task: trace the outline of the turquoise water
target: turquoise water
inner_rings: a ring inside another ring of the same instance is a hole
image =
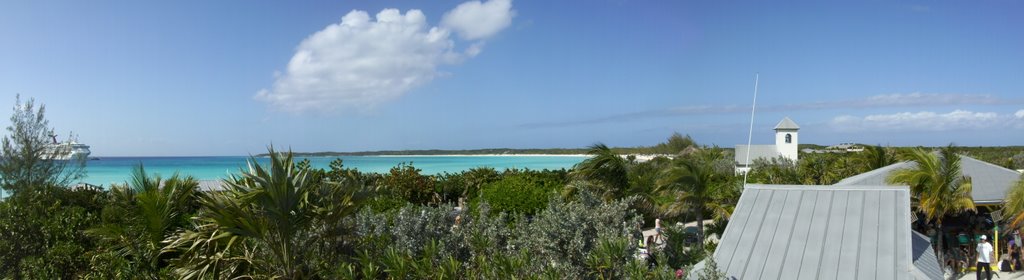
[[[245,167],[247,157],[104,157],[99,160],[87,161],[86,176],[81,182],[97,185],[107,186],[111,183],[122,183],[128,181],[131,169],[142,162],[148,174],[158,174],[166,178],[177,172],[183,175],[190,175],[200,180],[214,180],[226,178],[229,173],[238,174],[241,167]],[[527,168],[536,170],[569,168],[585,159],[585,156],[342,156],[344,166],[358,169],[363,172],[385,172],[402,162],[411,163],[425,174],[438,174],[444,172],[455,173],[477,167],[491,167],[500,171],[509,168]],[[331,161],[338,157],[308,157],[314,167],[327,169]],[[256,158],[262,164],[267,164],[269,158]],[[297,161],[305,158],[296,158]]]

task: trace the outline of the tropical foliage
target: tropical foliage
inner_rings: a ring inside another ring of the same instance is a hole
[[[112,187],[109,193],[109,203],[102,211],[102,222],[97,226],[84,232],[97,239],[103,261],[93,267],[95,276],[110,276],[116,278],[129,278],[133,277],[154,278],[167,277],[171,275],[167,267],[171,255],[162,253],[163,241],[177,230],[189,226],[190,218],[197,212],[199,194],[197,181],[190,177],[182,177],[175,175],[165,181],[158,177],[149,177],[141,165],[134,170],[130,184]]]
[[[70,160],[54,160],[67,156],[70,151],[66,146],[58,146],[50,145],[51,141],[56,141],[56,137],[45,116],[45,106],[41,105],[36,109],[33,98],[23,103],[18,95],[10,120],[11,124],[6,129],[8,133],[2,140],[0,147],[0,189],[9,192],[15,192],[28,188],[35,188],[45,186],[64,186],[84,176],[84,158],[74,158]]]
[[[741,187],[729,166],[720,164],[725,159],[725,155],[720,149],[706,149],[689,156],[680,157],[673,161],[672,166],[664,170],[664,174],[658,182],[658,192],[667,193],[683,206],[694,212],[697,223],[698,239],[702,245],[704,242],[704,220],[706,213],[718,221],[726,221],[731,214],[736,202],[732,200],[737,198]]]
[[[960,164],[960,156],[953,145],[938,150],[938,154],[920,148],[907,151],[904,155],[905,159],[914,163],[914,167],[899,170],[890,175],[888,179],[890,183],[904,184],[910,187],[911,195],[919,212],[923,212],[928,220],[935,223],[937,229],[941,229],[944,218],[949,215],[953,215],[968,211],[972,212],[976,211],[972,196],[972,179],[962,174]],[[943,250],[939,250],[939,263],[943,263]],[[943,238],[938,238],[938,248],[943,248]]]
[[[629,186],[629,182],[630,162],[625,158],[612,151],[610,148],[603,144],[598,143],[591,146],[588,153],[591,157],[578,164],[574,169],[572,176],[578,179],[588,181],[598,188],[598,192],[607,200],[617,197],[621,197]]]
[[[37,173],[21,179],[17,175],[52,161],[10,161],[41,146],[18,144],[21,139],[37,139],[51,132],[41,110],[34,110],[31,101],[16,106],[15,121],[4,144],[3,186],[12,194],[0,202],[0,279],[507,279],[674,279],[679,268],[686,271],[716,248],[714,241],[704,241],[706,235],[723,232],[741,192],[742,177],[734,173],[732,150],[698,145],[689,136],[674,134],[661,144],[634,150],[665,155],[644,160],[621,155],[622,149],[596,144],[583,151],[591,156],[570,170],[501,170],[477,168],[455,173],[428,174],[406,162],[383,173],[360,172],[337,159],[324,169],[313,167],[308,160],[296,160],[291,152],[268,151],[269,165],[250,159],[246,167],[222,182],[222,189],[200,190],[194,178],[175,175],[165,179],[146,173],[142,165],[134,170],[131,181],[108,189],[69,187],[64,172]],[[971,210],[971,179],[960,174],[958,151],[948,146],[936,154],[923,149],[903,150],[874,146],[861,153],[801,154],[797,163],[782,159],[757,160],[747,179],[752,183],[829,185],[852,175],[894,163],[897,159],[913,161],[917,167],[898,172],[889,180],[911,186],[914,203],[937,226],[945,216]],[[1019,183],[1008,195],[1007,212],[1016,224],[1024,220],[1024,185]],[[656,217],[664,220],[663,238],[644,255],[639,254],[643,236],[639,230],[651,228]],[[984,153],[1013,160],[1016,150],[969,150],[965,153]],[[712,261],[696,276],[722,278]],[[683,224],[696,222],[695,235]]]
[[[1007,192],[1005,201],[1004,210],[1011,224],[1011,227],[1018,228],[1022,225],[1024,225],[1024,175],[1022,175]]]
[[[332,259],[325,259],[331,251],[343,247],[350,232],[343,220],[357,210],[362,198],[362,184],[346,181],[336,182],[311,180],[309,169],[299,167],[293,162],[291,154],[280,154],[270,150],[270,166],[262,166],[253,159],[249,160],[248,170],[225,181],[225,190],[210,193],[199,198],[201,209],[196,218],[194,228],[169,237],[166,252],[179,254],[176,273],[183,278],[193,279],[220,278],[273,278],[296,279],[315,278],[319,267]]]

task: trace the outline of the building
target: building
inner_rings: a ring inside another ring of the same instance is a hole
[[[750,165],[752,165],[754,160],[760,159],[784,158],[796,162],[798,159],[798,136],[799,126],[789,118],[785,116],[775,127],[776,140],[774,145],[736,145],[734,159],[736,163],[736,171],[739,173],[744,173],[750,170]]]
[[[841,144],[829,146],[823,149],[813,149],[809,148],[800,150],[805,153],[858,153],[864,151],[864,146],[860,144],[852,143],[841,143]]]
[[[972,179],[972,197],[976,206],[998,206],[1002,204],[1007,192],[1021,176],[1019,172],[976,159],[961,155],[961,174]],[[916,166],[914,162],[904,161],[850,177],[837,182],[834,186],[858,186],[862,185],[885,186],[894,186],[898,185],[887,182],[887,178],[895,171]]]
[[[730,279],[942,279],[942,272],[928,239],[911,229],[910,193],[908,187],[876,186],[748,185],[744,190],[713,256],[719,270]],[[688,278],[695,279],[706,264],[706,260],[694,266]]]

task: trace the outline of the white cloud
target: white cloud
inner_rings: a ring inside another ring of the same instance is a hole
[[[899,93],[875,95],[853,99],[796,103],[769,105],[759,105],[756,112],[783,112],[788,113],[798,111],[861,108],[869,108],[873,109],[891,107],[898,107],[902,108],[959,105],[1007,105],[1024,104],[1024,99],[1003,98],[989,94],[937,93]],[[524,127],[559,127],[614,122],[636,121],[645,119],[697,115],[730,114],[740,113],[749,115],[750,109],[749,105],[691,105],[617,114],[588,119],[539,122],[523,124]],[[840,120],[851,121],[844,118]]]
[[[890,114],[869,115],[864,117],[845,115],[836,117],[830,122],[833,128],[842,131],[889,130],[912,131],[938,131],[972,129],[979,129],[1000,126],[1007,123],[1008,118],[993,112],[974,112],[963,110],[956,110],[945,114],[927,111],[917,112],[905,112]]]
[[[299,44],[284,73],[275,75],[275,81],[269,89],[262,89],[256,95],[255,99],[267,102],[277,109],[294,112],[313,111],[331,111],[341,108],[352,108],[363,110],[400,97],[413,89],[428,83],[443,74],[438,68],[444,65],[455,64],[482,52],[483,41],[475,41],[463,52],[456,51],[450,28],[429,26],[425,15],[420,10],[410,10],[403,14],[397,9],[384,9],[372,18],[364,11],[354,10],[343,16],[340,23],[332,24],[306,38]],[[461,5],[450,13],[469,18],[473,12],[492,13],[492,3],[500,0],[493,0],[488,3],[468,2]],[[504,27],[492,25],[487,36],[497,33]],[[471,3],[476,3],[477,8],[460,8]],[[480,34],[474,33],[481,40]]]
[[[1024,109],[1020,110],[1019,110],[1013,115],[1017,118],[1024,118]]]
[[[869,97],[860,105],[871,106],[902,106],[925,105],[973,104],[997,104],[1002,101],[993,95],[985,94],[964,94],[942,93],[921,93],[917,92],[903,94],[902,93],[877,95]]]
[[[464,2],[444,15],[441,22],[441,26],[455,31],[462,39],[469,40],[485,39],[494,35],[500,31],[511,25],[512,19],[515,15],[515,11],[511,9],[512,5],[511,0],[491,0],[486,2],[474,1]]]

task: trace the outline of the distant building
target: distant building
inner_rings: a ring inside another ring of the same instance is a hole
[[[801,150],[801,152],[806,153],[853,153],[865,151],[862,145],[854,143],[841,143],[841,144],[829,146],[823,149],[813,149],[809,148]]]
[[[757,159],[785,158],[796,162],[798,159],[798,134],[799,126],[789,118],[785,117],[774,128],[776,135],[776,143],[773,145],[736,145],[734,159],[736,163],[736,171],[739,173],[744,173],[750,170],[750,165]]]

